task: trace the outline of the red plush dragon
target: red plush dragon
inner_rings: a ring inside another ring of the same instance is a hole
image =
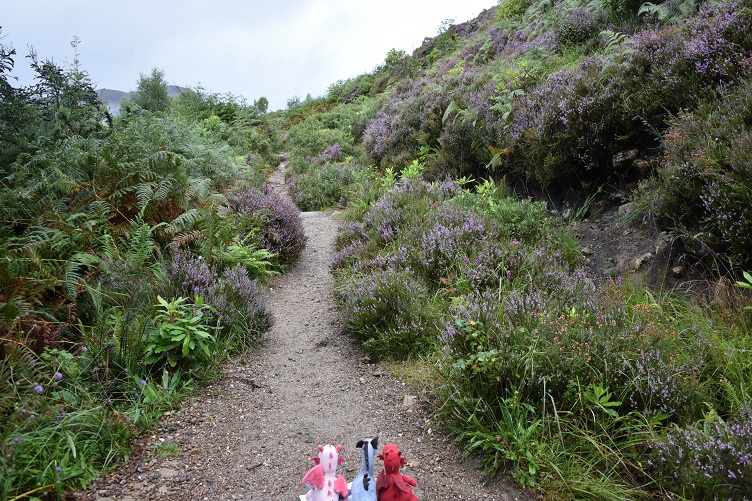
[[[319,445],[318,448],[320,452],[318,456],[311,458],[317,465],[310,469],[302,479],[302,484],[310,489],[305,496],[307,501],[345,501],[348,497],[348,487],[345,478],[341,475],[336,475],[336,469],[338,465],[344,462],[344,458],[339,457],[340,445],[336,446],[330,445]]]
[[[377,478],[376,484],[376,488],[378,496],[378,501],[418,501],[418,499],[412,492],[412,487],[417,485],[416,480],[409,476],[400,474],[400,468],[406,464],[406,460],[397,446],[393,444],[387,444],[382,451],[377,457],[383,460],[384,464],[384,468]]]

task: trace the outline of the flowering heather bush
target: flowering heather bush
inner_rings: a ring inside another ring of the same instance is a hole
[[[339,287],[337,294],[344,326],[361,340],[368,350],[378,354],[401,358],[426,352],[435,343],[435,330],[434,325],[437,315],[431,304],[424,301],[429,294],[427,286],[408,269],[399,269],[389,268],[382,271],[376,271],[368,275],[352,275],[348,281]]]
[[[515,103],[507,144],[512,150],[512,165],[517,171],[549,184],[561,179],[568,179],[576,173],[580,176],[610,171],[612,154],[627,147],[655,145],[654,131],[664,129],[666,113],[675,113],[683,108],[695,106],[704,97],[711,96],[717,90],[736,86],[743,72],[743,63],[752,53],[752,40],[738,35],[752,31],[752,19],[748,2],[738,0],[714,4],[705,2],[697,17],[683,24],[656,31],[646,29],[634,37],[634,43],[617,58],[596,55],[582,60],[577,68],[559,70]]]
[[[342,248],[357,243],[362,243],[368,240],[368,236],[360,223],[356,221],[349,221],[341,225],[340,225],[335,244],[337,248]]]
[[[464,301],[452,307],[444,323],[440,337],[445,343],[449,361],[458,371],[451,373],[453,378],[471,385],[487,402],[505,396],[508,389],[513,388],[531,405],[538,406],[542,401],[544,387],[559,409],[581,409],[580,390],[589,385],[606,385],[620,398],[619,413],[625,413],[634,410],[646,416],[659,416],[679,420],[694,416],[700,403],[707,398],[699,386],[703,365],[703,355],[677,352],[678,334],[666,323],[656,318],[655,311],[641,305],[625,308],[625,299],[616,286],[599,287],[580,270],[570,273],[564,263],[541,259],[547,252],[533,249],[529,262],[537,264],[510,273],[499,282],[498,288],[469,294]]]
[[[659,436],[668,422],[682,426],[697,419],[706,401],[727,412],[729,403],[716,393],[716,375],[728,370],[730,360],[707,349],[711,326],[696,319],[682,320],[683,311],[648,294],[643,296],[618,283],[599,284],[577,267],[558,244],[544,204],[503,198],[491,184],[479,185],[473,194],[460,190],[455,183],[402,182],[371,206],[362,222],[345,225],[338,241],[339,254],[333,263],[343,324],[371,350],[383,356],[402,357],[441,347],[447,397],[442,410],[467,429],[467,412],[479,407],[473,426],[495,431],[483,439],[497,444],[497,450],[507,450],[494,438],[537,423],[559,431],[544,439],[569,450],[575,447],[592,470],[594,464],[622,462],[619,471],[643,476],[649,437]],[[528,410],[521,422],[511,421],[503,403],[513,398]],[[568,443],[574,437],[587,436],[587,445]],[[548,459],[553,469],[562,470],[561,458]],[[609,450],[608,458],[592,451]]]
[[[235,333],[247,338],[242,342],[247,345],[248,340],[253,339],[257,335],[266,331],[271,326],[272,317],[257,281],[250,279],[246,268],[241,265],[237,265],[232,268],[226,268],[218,281],[211,289],[206,300],[215,308],[223,325],[230,326]]]
[[[498,84],[483,72],[476,72],[471,70],[464,73],[461,78],[457,78],[457,87],[453,94],[452,107],[457,111],[446,114],[439,141],[442,146],[440,157],[448,168],[455,167],[450,173],[479,175],[485,173],[485,165],[491,161],[489,147],[499,144],[498,139],[504,134],[503,121],[495,108]]]
[[[383,165],[399,165],[416,151],[422,145],[434,145],[441,132],[441,122],[443,114],[450,101],[447,91],[425,79],[398,86],[393,97],[384,106],[366,128],[363,137],[363,144],[371,159]]]
[[[169,297],[180,297],[193,298],[197,295],[214,308],[222,326],[223,332],[229,335],[253,336],[267,329],[271,324],[272,315],[268,309],[256,280],[251,280],[245,267],[238,265],[219,272],[213,267],[208,266],[200,257],[196,257],[188,250],[179,249],[174,252],[171,263],[165,272]],[[241,339],[240,342],[247,346],[247,339]]]
[[[748,404],[734,417],[725,422],[714,412],[709,412],[703,421],[684,427],[672,427],[663,439],[653,443],[653,457],[649,463],[655,468],[657,483],[672,492],[681,493],[691,499],[744,499],[752,490],[752,408]]]
[[[659,170],[660,180],[657,190],[660,200],[661,222],[667,225],[681,225],[693,232],[701,231],[708,235],[720,250],[727,251],[740,263],[752,262],[752,133],[748,130],[752,118],[752,79],[746,77],[738,88],[721,99],[707,101],[693,113],[681,113],[666,134],[666,160]]]
[[[335,246],[338,250],[335,254],[330,265],[331,269],[335,270],[346,265],[352,265],[366,255],[369,237],[359,222],[351,221],[341,225],[335,242]]]
[[[100,265],[99,282],[106,293],[105,296],[117,303],[126,305],[135,303],[144,302],[151,305],[156,295],[156,289],[154,272],[146,266],[133,264],[123,259],[112,259],[104,258]]]
[[[167,291],[166,295],[170,297],[193,297],[196,293],[205,298],[205,292],[208,291],[217,278],[214,272],[203,259],[194,255],[190,250],[179,249],[172,253],[172,259],[166,270],[165,275],[167,287]]]
[[[472,211],[465,210],[445,204],[431,214],[420,229],[420,234],[417,238],[415,255],[416,263],[416,268],[420,270],[425,279],[438,283],[440,278],[447,277],[460,266],[469,262],[475,251],[486,239],[494,239],[494,234],[489,229],[489,224]],[[409,232],[416,231],[410,227]]]
[[[311,164],[316,165],[334,162],[342,160],[342,155],[339,144],[335,142],[335,144],[327,148],[319,154],[313,157],[308,157],[307,159]]]
[[[300,210],[283,196],[269,189],[265,194],[251,189],[234,193],[234,203],[236,212],[244,216],[256,219],[260,225],[258,237],[262,247],[277,255],[280,262],[286,264],[293,262],[300,254],[305,246],[306,239],[303,227],[299,217]]]
[[[384,244],[396,239],[407,224],[417,229],[429,212],[431,206],[460,193],[461,189],[455,182],[437,183],[430,183],[420,180],[407,180],[403,181],[374,204],[363,219],[363,225],[372,240]]]
[[[584,6],[580,6],[568,11],[564,16],[558,30],[558,37],[560,45],[569,45],[582,44],[593,38],[599,32],[599,20],[594,12]]]

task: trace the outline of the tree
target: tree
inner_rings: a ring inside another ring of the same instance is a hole
[[[16,53],[15,49],[0,43],[0,173],[7,174],[7,166],[13,161],[20,151],[20,145],[30,140],[29,134],[24,134],[26,126],[30,120],[31,109],[28,103],[29,99],[27,90],[14,88],[7,80],[14,78],[8,74],[14,69],[14,57]]]
[[[262,114],[266,113],[268,109],[269,102],[267,98],[262,96],[257,100],[254,103],[254,107]]]
[[[141,72],[137,85],[137,89],[131,96],[130,101],[143,109],[155,112],[166,112],[170,107],[171,101],[168,93],[167,84],[164,78],[164,71],[155,67],[151,69],[151,73],[148,77]]]

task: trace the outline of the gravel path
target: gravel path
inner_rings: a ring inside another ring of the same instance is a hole
[[[390,376],[384,367],[370,363],[348,337],[342,336],[331,292],[332,283],[328,267],[336,238],[337,212],[301,213],[309,242],[298,263],[272,284],[268,297],[276,322],[261,342],[258,350],[226,369],[222,379],[185,401],[182,410],[166,415],[156,433],[137,440],[135,457],[118,470],[98,480],[88,491],[75,496],[82,500],[105,499],[132,500],[150,499],[201,500],[234,499],[259,500],[295,500],[307,490],[301,485],[302,476],[315,464],[309,459],[318,453],[317,444],[340,444],[346,461],[337,471],[352,481],[360,468],[360,450],[355,448],[356,440],[378,434],[380,446],[392,442],[398,445],[409,462],[403,471],[417,479],[418,487],[415,491],[421,501],[446,500],[528,500],[534,497],[503,478],[486,482],[473,461],[461,461],[457,451],[444,436],[433,430],[427,403],[411,396],[406,385]],[[157,445],[175,443],[181,452],[170,459],[161,459],[149,452]],[[269,180],[276,189],[284,193],[284,171],[280,169]],[[381,462],[377,460],[376,472],[381,471]]]

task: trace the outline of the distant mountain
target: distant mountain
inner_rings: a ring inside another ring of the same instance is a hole
[[[117,116],[119,113],[121,103],[124,98],[130,97],[131,93],[117,90],[107,89],[98,89],[97,92],[101,100],[108,108],[113,115]],[[168,95],[173,98],[177,97],[188,88],[172,85],[168,85]]]

